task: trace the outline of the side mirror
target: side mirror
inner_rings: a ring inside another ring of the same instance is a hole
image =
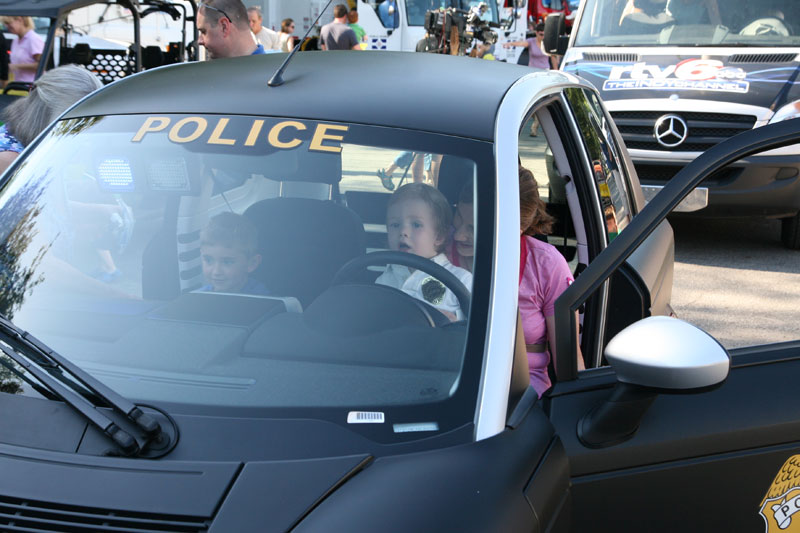
[[[726,350],[712,337],[702,330],[686,322],[670,317],[656,316],[646,318],[627,327],[613,338],[606,347],[605,356],[616,372],[618,383],[607,400],[584,415],[578,423],[578,437],[585,446],[595,448],[611,446],[628,440],[635,434],[646,411],[659,393],[690,393],[703,392],[724,383],[730,369],[730,358]]]
[[[605,351],[606,358],[614,369],[620,382],[669,391],[686,391],[706,388],[722,383],[728,375],[730,360],[728,353],[718,341],[696,326],[675,318],[660,316],[652,316],[636,322],[617,334],[608,344]]]
[[[545,26],[544,35],[542,43],[545,51],[550,54],[564,55],[567,49],[569,37],[566,34],[566,29],[565,16],[563,12],[549,14],[545,20]]]

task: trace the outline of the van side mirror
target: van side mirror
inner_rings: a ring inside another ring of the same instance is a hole
[[[549,54],[564,55],[567,49],[569,37],[566,33],[566,27],[565,16],[563,12],[549,14],[545,20],[545,27],[543,41],[544,50]]]

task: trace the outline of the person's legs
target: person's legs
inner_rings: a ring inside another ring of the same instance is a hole
[[[414,183],[425,183],[424,164],[424,154],[419,153],[415,155],[411,165],[411,169],[412,177]]]
[[[416,160],[415,153],[410,151],[403,151],[395,157],[392,163],[385,169],[379,169],[376,173],[383,185],[388,190],[394,190],[395,187],[392,178],[394,171],[400,168],[405,168],[412,164],[416,164]],[[417,181],[416,177],[413,180]],[[412,176],[416,176],[413,173]]]
[[[535,116],[534,119],[530,132],[530,136],[537,136],[538,134],[539,121],[537,116]]]

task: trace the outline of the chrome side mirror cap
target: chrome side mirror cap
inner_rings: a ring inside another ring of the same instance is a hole
[[[715,339],[700,328],[679,319],[662,316],[652,316],[636,322],[618,333],[606,346],[605,355],[610,365],[615,369],[618,381],[625,383],[664,390],[687,391],[709,387],[722,383],[727,377],[730,367],[730,357],[726,349]]]

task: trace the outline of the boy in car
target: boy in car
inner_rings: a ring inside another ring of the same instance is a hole
[[[391,197],[387,211],[387,231],[388,243],[391,250],[415,254],[433,261],[451,272],[471,291],[472,274],[464,269],[453,265],[444,253],[452,222],[452,209],[443,194],[433,187],[420,183],[410,183],[399,188]],[[466,317],[455,295],[440,282],[425,272],[398,265],[390,264],[381,276],[377,278],[376,283],[397,288],[413,297],[426,302],[445,314],[451,320],[461,320]]]
[[[257,253],[258,236],[256,227],[242,215],[230,212],[223,212],[211,218],[208,225],[201,231],[201,252],[202,270],[207,284],[198,290],[202,292],[212,292],[235,293],[266,296],[271,294],[260,281],[250,278],[250,274],[261,264],[261,255]]]

